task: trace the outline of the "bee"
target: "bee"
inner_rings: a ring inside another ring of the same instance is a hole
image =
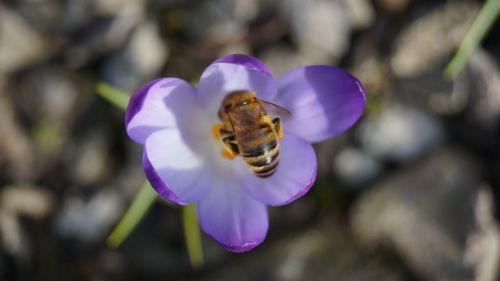
[[[279,163],[280,156],[280,146],[279,141],[283,135],[283,130],[279,116],[284,117],[290,116],[290,112],[286,109],[272,103],[257,98],[254,92],[243,90],[230,92],[222,102],[219,110],[218,115],[223,124],[214,126],[214,135],[223,142],[225,150],[223,151],[223,155],[231,159],[237,156],[241,155],[249,170],[259,177],[269,177],[276,171]],[[278,116],[271,119],[270,113]]]

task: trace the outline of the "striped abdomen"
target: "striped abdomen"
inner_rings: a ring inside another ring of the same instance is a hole
[[[270,126],[261,126],[255,133],[247,135],[240,144],[241,156],[252,172],[259,177],[267,177],[272,175],[277,169],[279,161],[279,154],[280,146],[275,133]]]

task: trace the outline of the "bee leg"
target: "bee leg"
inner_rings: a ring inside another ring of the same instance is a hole
[[[283,132],[281,124],[281,122],[280,118],[277,117],[273,119],[272,122],[274,126],[274,128],[277,134],[278,138],[279,139],[281,140],[283,136]]]
[[[221,138],[221,131],[224,130],[224,125],[220,124],[216,124],[212,126],[212,133],[214,137],[216,140],[220,140]]]
[[[228,131],[223,130],[226,132],[220,132],[227,135],[223,138],[223,142],[225,146],[225,149],[221,152],[222,156],[227,158],[232,159],[240,154],[239,152],[239,148],[236,141],[234,134],[233,134],[229,132],[230,134],[227,134],[227,133]]]
[[[224,144],[224,149],[222,149],[221,154],[223,157],[227,158],[232,159],[239,155],[239,149],[233,132],[226,130],[223,125],[219,124],[217,124],[212,127],[212,132],[214,136],[217,140],[221,140]]]

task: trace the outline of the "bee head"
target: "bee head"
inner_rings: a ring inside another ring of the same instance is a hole
[[[256,99],[255,95],[253,92],[245,90],[238,90],[229,93],[224,99],[219,110],[218,114],[220,119],[226,114],[232,110],[246,110]]]
[[[236,103],[236,106],[240,107],[244,107],[248,105],[250,102],[250,100],[248,99],[244,99],[246,100],[243,100],[239,102]]]

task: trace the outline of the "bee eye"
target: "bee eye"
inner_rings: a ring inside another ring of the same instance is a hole
[[[249,101],[247,100],[242,101],[239,105],[240,106],[244,106],[249,104]]]

